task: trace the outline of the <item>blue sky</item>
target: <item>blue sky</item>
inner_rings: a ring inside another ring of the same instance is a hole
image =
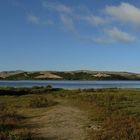
[[[88,0],[38,0],[0,0],[0,71],[7,70],[76,70],[81,69],[96,70],[123,71],[140,72],[140,62],[139,64],[140,57],[140,1],[138,0]]]

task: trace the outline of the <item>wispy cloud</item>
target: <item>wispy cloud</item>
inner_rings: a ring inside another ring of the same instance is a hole
[[[58,12],[64,13],[65,14],[69,14],[73,12],[73,9],[70,7],[60,3],[56,3],[52,2],[51,3],[49,2],[45,2],[47,1],[43,2],[43,6],[46,8],[57,11]]]
[[[111,6],[107,6],[102,8],[97,12],[95,13],[87,7],[85,6],[81,6],[77,7],[68,5],[61,2],[54,2],[44,0],[42,4],[45,9],[46,7],[47,11],[47,12],[51,12],[56,18],[59,22],[54,24],[64,28],[65,29],[74,33],[76,33],[78,39],[80,36],[80,38],[91,41],[95,43],[104,44],[116,42],[124,43],[128,43],[136,41],[138,39],[131,33],[130,29],[125,28],[125,31],[122,30],[122,26],[123,26],[128,23],[132,23],[129,25],[140,25],[140,9],[133,5],[128,3],[124,3],[124,2],[119,5]],[[53,22],[50,20],[43,20],[37,16],[33,15],[29,15],[28,18],[29,21],[35,24],[42,24],[46,25],[51,24],[52,26]],[[89,36],[88,32],[82,33],[81,30],[82,25],[88,25],[85,27],[91,28],[90,33],[90,35],[93,30],[93,36],[96,36],[94,37],[89,37]],[[124,24],[118,24],[118,20],[121,23],[126,23]],[[80,30],[79,32],[79,27],[76,25],[80,25]],[[52,19],[56,19],[53,16]],[[93,26],[88,26],[89,24]],[[97,34],[95,33],[98,32]]]
[[[27,17],[28,21],[33,24],[40,25],[53,25],[54,23],[52,20],[48,19],[42,19],[40,18],[42,17],[31,14],[28,14]]]
[[[105,12],[109,15],[118,20],[125,22],[127,22],[135,24],[140,25],[140,8],[138,8],[135,6],[128,3],[122,3],[118,6],[108,6],[105,8]]]
[[[109,38],[108,37],[103,35],[101,36],[95,37],[97,36],[91,35],[93,36],[85,35],[79,35],[78,37],[81,41],[91,43],[105,45],[112,43],[114,42]]]
[[[122,31],[115,27],[109,30],[106,30],[106,32],[109,36],[109,38],[110,36],[112,40],[119,42],[128,43],[132,42],[136,40],[136,37],[128,33]]]
[[[21,5],[20,1],[16,0],[12,0],[11,2],[13,6],[20,6]]]
[[[80,16],[80,19],[85,21],[90,24],[96,26],[94,25],[98,26],[96,25],[102,25],[106,23],[106,21],[103,17],[91,15],[89,16],[90,15],[86,16]]]
[[[52,20],[48,19],[49,20],[44,20],[40,23],[43,25],[54,25],[54,22]]]
[[[53,2],[43,1],[42,6],[43,4],[43,7],[47,8],[49,11],[54,12],[57,14],[61,28],[74,32],[76,31],[73,20],[75,12],[74,14],[73,11],[74,13],[74,9],[71,7],[67,5],[61,3],[55,2]]]
[[[40,18],[38,16],[32,15],[28,15],[28,21],[34,24],[39,24],[40,22]]]
[[[101,37],[97,38],[92,38],[92,40],[94,43],[101,44],[108,44],[112,42],[113,41],[109,39],[104,37]]]
[[[66,28],[71,31],[75,31],[75,28],[72,18],[66,15],[60,15],[60,17],[61,21]]]

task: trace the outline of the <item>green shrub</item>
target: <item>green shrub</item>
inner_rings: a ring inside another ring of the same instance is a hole
[[[56,102],[50,99],[49,100],[45,97],[40,96],[36,97],[33,99],[31,99],[30,103],[30,107],[36,108],[45,107],[51,106],[56,104]]]
[[[48,89],[52,89],[53,88],[52,85],[47,85],[46,88]]]

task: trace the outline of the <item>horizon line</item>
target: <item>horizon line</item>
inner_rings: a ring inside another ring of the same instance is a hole
[[[12,72],[13,71],[14,72],[19,71],[23,72],[21,71],[26,72],[37,72],[41,71],[54,72],[74,72],[79,71],[83,71],[87,72],[85,71],[89,72],[87,71],[91,72],[89,71],[94,72],[115,72],[120,73],[118,72],[129,73],[135,73],[139,74],[140,72],[138,72],[134,71],[136,72],[132,71],[118,70],[98,70],[94,69],[96,70],[86,69],[75,69],[71,70],[73,69],[69,70],[62,70],[58,69],[60,70],[56,70],[50,69],[52,70],[48,69],[43,69],[39,70],[41,69],[35,70],[27,70],[19,69],[16,69],[12,70],[0,70],[0,72]]]

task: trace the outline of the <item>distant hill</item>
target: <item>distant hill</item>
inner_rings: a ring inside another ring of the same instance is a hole
[[[127,72],[117,72],[99,71],[94,71],[80,70],[78,71],[37,71],[33,72],[25,71],[6,71],[0,72],[0,79],[3,80],[51,80],[49,79],[56,80],[140,80],[140,74]]]

